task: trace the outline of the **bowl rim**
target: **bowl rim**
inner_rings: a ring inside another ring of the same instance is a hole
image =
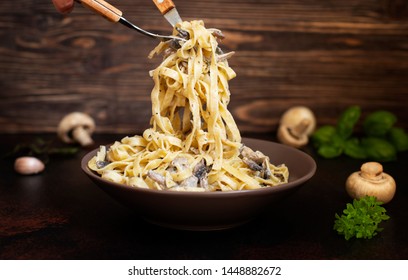
[[[310,155],[303,151],[283,144],[271,141],[252,138],[247,138],[243,137],[241,142],[250,141],[263,142],[266,144],[279,146],[284,149],[292,150],[292,152],[296,153],[303,157],[305,161],[309,162],[310,166],[309,165],[310,170],[305,175],[287,183],[281,184],[276,186],[249,190],[245,190],[210,192],[178,192],[158,190],[134,187],[106,180],[102,178],[95,172],[89,169],[88,162],[96,153],[99,149],[99,147],[92,150],[83,156],[81,163],[81,167],[85,174],[98,181],[106,182],[105,183],[122,189],[127,191],[131,191],[167,196],[179,196],[210,197],[215,197],[213,196],[222,197],[226,196],[229,197],[233,197],[253,195],[263,195],[268,193],[272,193],[289,190],[308,181],[312,177],[313,177],[317,169],[317,165],[314,159]],[[108,146],[112,144],[111,143],[106,145]]]

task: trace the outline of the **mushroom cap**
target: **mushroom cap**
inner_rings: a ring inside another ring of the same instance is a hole
[[[58,128],[58,135],[62,141],[68,143],[72,143],[76,142],[72,136],[72,132],[75,128],[82,127],[82,129],[86,130],[89,135],[93,133],[95,129],[95,123],[93,119],[87,114],[80,112],[72,112],[64,117],[60,122]]]
[[[303,121],[306,120],[308,121],[308,125],[304,133],[308,136],[312,134],[315,129],[316,125],[316,119],[314,114],[311,109],[305,106],[295,106],[285,111],[280,120],[280,125],[284,125],[288,127],[294,127],[296,126]]]
[[[377,200],[382,202],[387,203],[392,200],[395,194],[396,190],[396,184],[394,179],[388,174],[381,171],[383,170],[382,165],[376,162],[369,162],[361,165],[361,170],[353,173],[347,178],[346,183],[346,190],[349,195],[353,198],[357,198],[358,199],[367,196],[375,196]]]

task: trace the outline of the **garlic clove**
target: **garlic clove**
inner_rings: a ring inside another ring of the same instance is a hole
[[[20,174],[24,175],[28,175],[37,174],[41,172],[45,169],[45,166],[43,162],[37,158],[28,156],[23,156],[25,157],[20,157],[15,160],[14,167],[15,171]]]

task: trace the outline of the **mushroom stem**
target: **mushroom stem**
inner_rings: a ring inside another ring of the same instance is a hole
[[[382,165],[376,162],[367,162],[362,165],[360,169],[360,176],[368,180],[377,181],[382,179],[383,178],[382,173],[383,173],[383,169]]]
[[[88,146],[93,144],[93,141],[88,131],[81,126],[80,126],[73,128],[72,134],[73,138],[82,146]]]
[[[308,130],[310,123],[311,125],[311,120],[307,119],[303,119],[302,121],[293,127],[289,129],[289,130],[291,134],[292,135],[297,138],[301,138],[302,135],[306,134],[307,129]]]

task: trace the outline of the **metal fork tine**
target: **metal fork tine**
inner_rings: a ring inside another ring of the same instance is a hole
[[[121,11],[115,7],[103,0],[74,0],[79,3],[80,3],[85,7],[89,9],[102,16],[108,20],[112,22],[119,22],[124,25],[139,32],[140,33],[153,38],[157,38],[163,40],[174,40],[178,42],[181,41],[187,41],[182,37],[162,35],[156,34],[145,30],[137,26],[125,19],[122,15],[122,11]]]
[[[126,26],[139,32],[147,36],[160,39],[163,40],[175,40],[186,41],[186,39],[180,37],[168,35],[163,35],[152,33],[141,28],[137,26],[125,19],[126,18],[121,17],[119,21],[121,23]]]

